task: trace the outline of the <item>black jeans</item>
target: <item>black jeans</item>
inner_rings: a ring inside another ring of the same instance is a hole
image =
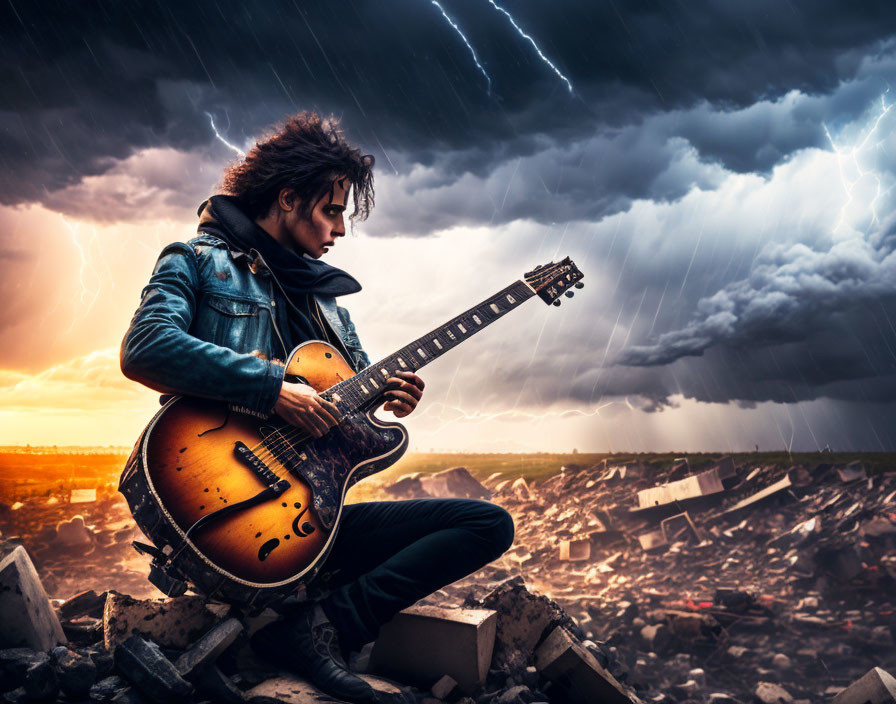
[[[514,520],[504,508],[483,500],[450,498],[368,502],[344,506],[338,535],[321,572],[309,587],[309,594],[318,589],[333,590],[320,601],[324,612],[337,629],[343,646],[355,649],[377,637],[380,625],[388,621],[398,612],[440,588],[469,575],[500,556],[513,544]]]

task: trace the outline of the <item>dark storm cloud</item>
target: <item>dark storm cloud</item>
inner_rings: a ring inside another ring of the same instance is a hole
[[[85,176],[103,173],[139,148],[168,146],[187,151],[210,140],[206,109],[229,126],[229,138],[240,140],[292,111],[310,106],[340,114],[357,139],[377,153],[385,170],[392,152],[396,161],[436,166],[450,177],[467,171],[483,176],[509,160],[533,153],[537,134],[558,145],[592,136],[599,127],[622,127],[656,112],[687,108],[701,102],[732,109],[748,107],[760,98],[777,98],[790,90],[825,93],[855,73],[864,57],[896,27],[896,16],[885,1],[844,6],[833,0],[804,9],[777,2],[742,4],[705,2],[663,7],[632,3],[504,3],[576,87],[574,96],[489,2],[443,2],[468,37],[492,79],[491,97],[463,42],[428,0],[396,0],[386,3],[192,3],[91,5],[62,3],[14,3],[5,8],[0,48],[5,79],[0,90],[0,164],[3,168],[2,203],[42,200],[46,194],[77,183]],[[817,132],[802,133],[798,125],[767,146],[747,129],[733,147],[722,134],[695,124],[687,137],[713,157],[747,169],[756,159],[766,169],[789,150],[819,140]]]

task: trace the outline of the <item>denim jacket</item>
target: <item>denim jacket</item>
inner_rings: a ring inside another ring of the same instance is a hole
[[[162,392],[198,396],[224,401],[256,415],[270,414],[277,400],[291,348],[289,339],[288,308],[290,304],[273,275],[255,250],[245,253],[232,251],[222,239],[204,232],[187,243],[177,242],[164,247],[121,345],[121,369],[126,376]],[[346,309],[337,305],[334,297],[314,295],[318,309],[350,365],[357,371],[370,364]]]

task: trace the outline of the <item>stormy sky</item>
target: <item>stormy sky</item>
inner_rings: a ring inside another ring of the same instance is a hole
[[[33,423],[50,415],[64,441],[128,444],[152,411],[153,398],[119,376],[116,350],[162,244],[191,237],[197,204],[214,191],[224,168],[287,115],[307,108],[338,115],[350,139],[376,157],[377,208],[327,258],[360,278],[366,290],[344,300],[372,357],[383,356],[546,261],[570,254],[585,274],[586,287],[558,310],[535,302],[425,369],[426,400],[409,422],[414,447],[487,450],[595,450],[896,449],[896,173],[896,37],[896,9],[888,2],[688,2],[420,0],[369,2],[26,3],[10,0],[0,26],[0,291],[6,307],[0,314],[0,443],[57,441]]]

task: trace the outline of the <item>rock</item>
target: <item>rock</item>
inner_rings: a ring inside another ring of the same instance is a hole
[[[50,657],[45,653],[36,653],[25,672],[22,685],[29,699],[37,701],[45,701],[55,699],[58,692],[58,683],[55,671]]]
[[[460,498],[483,499],[487,500],[491,498],[491,492],[476,480],[465,467],[455,467],[432,474],[419,476],[419,482],[424,492],[430,496],[444,498],[456,497]]]
[[[97,679],[107,678],[113,674],[114,666],[113,656],[101,645],[84,648],[82,652],[89,657],[94,664],[97,670]]]
[[[161,646],[183,650],[203,635],[222,617],[212,609],[204,597],[198,596],[188,596],[151,600],[139,600],[113,592],[107,596],[103,615],[105,647],[110,651],[114,652],[118,644],[133,635],[138,634],[151,639]]]
[[[511,484],[510,489],[513,494],[518,499],[522,501],[531,501],[534,497],[534,493],[529,486],[524,477],[519,477]]]
[[[700,685],[695,680],[691,679],[681,684],[674,685],[670,688],[673,695],[680,700],[688,700],[696,698],[700,689]]]
[[[756,700],[762,704],[791,704],[793,697],[782,687],[773,683],[763,682],[759,682],[754,693]]]
[[[23,687],[20,687],[7,692],[3,696],[3,700],[12,704],[24,704],[30,701]]]
[[[73,619],[83,615],[87,615],[97,618],[102,618],[103,609],[108,592],[104,592],[100,595],[91,589],[79,593],[66,600],[58,609],[58,615],[64,619]]]
[[[56,673],[60,688],[68,696],[72,698],[78,698],[87,694],[97,678],[97,669],[90,657],[82,655],[64,646],[59,646],[52,651]]]
[[[187,676],[195,670],[207,667],[214,663],[217,659],[236,639],[243,630],[242,624],[235,618],[230,618],[213,627],[176,660],[175,665],[182,676]]]
[[[245,701],[245,697],[240,689],[217,667],[212,664],[195,670],[192,674],[191,679],[199,692],[202,696],[217,704],[238,704]]]
[[[527,686],[523,685],[518,685],[509,688],[496,699],[496,704],[529,704],[535,700],[535,696]]]
[[[120,643],[114,653],[115,663],[117,671],[150,699],[158,704],[169,704],[190,696],[193,690],[192,686],[182,678],[175,667],[161,652],[158,645],[135,634]]]
[[[394,497],[403,499],[420,498],[429,498],[432,496],[423,488],[420,472],[415,472],[410,474],[404,475],[392,484],[384,488],[385,491]]]
[[[737,700],[727,693],[711,693],[708,697],[707,704],[740,704]]]
[[[59,621],[33,565],[25,549],[19,545],[0,561],[0,621],[3,625],[0,631],[0,647],[28,646],[37,650],[46,651],[57,645],[67,643]]]
[[[76,515],[67,521],[62,521],[57,524],[55,541],[58,546],[65,548],[72,548],[83,549],[94,544],[94,534],[88,529],[85,523],[84,517],[80,515]]]
[[[781,653],[777,653],[772,659],[771,663],[774,668],[781,670],[789,670],[792,665],[791,659],[786,655]]]
[[[120,690],[119,690],[111,701],[115,704],[146,704],[147,700],[137,689],[127,686]]]
[[[527,589],[522,577],[514,577],[498,586],[477,604],[481,607],[498,611],[495,646],[492,661],[492,668],[519,669],[531,664],[535,647],[547,630],[559,625],[574,629],[577,625],[558,604],[545,596],[532,594]]]
[[[120,676],[115,675],[104,678],[97,682],[90,688],[89,694],[90,700],[103,703],[112,701],[118,692],[127,686],[126,682]]]
[[[640,631],[640,635],[645,647],[649,650],[661,654],[665,652],[672,641],[672,636],[668,627],[664,624],[656,624],[643,627]]]
[[[312,704],[342,704],[342,700],[336,700],[322,693],[307,681],[294,674],[282,673],[278,676],[267,680],[245,692],[246,698],[251,702],[262,702],[266,704]],[[389,694],[400,694],[402,689],[385,679],[366,674],[357,674],[377,691]]]

